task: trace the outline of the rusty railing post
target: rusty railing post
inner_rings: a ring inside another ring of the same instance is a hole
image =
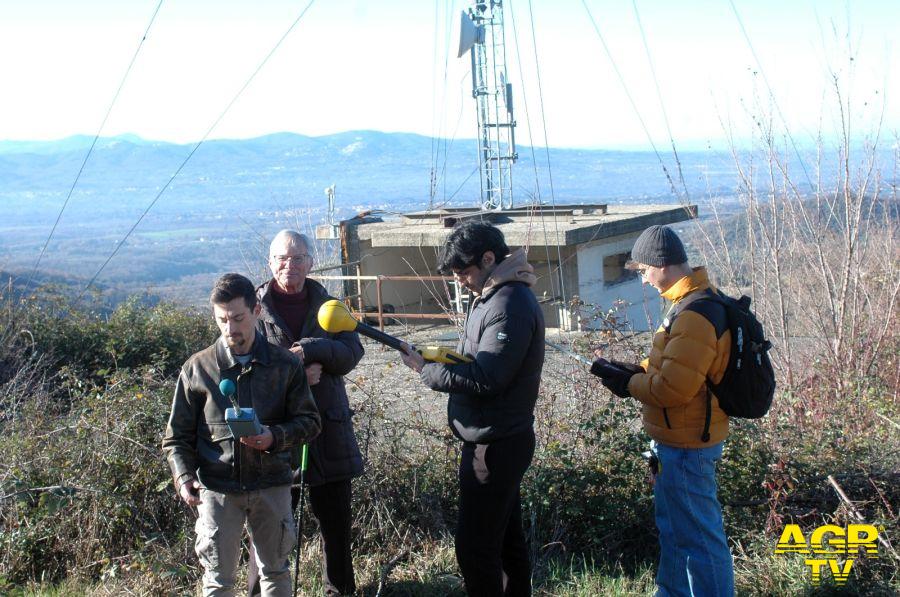
[[[358,263],[356,266],[356,280],[357,284],[358,304],[358,309],[360,312],[364,312],[364,303],[362,283],[361,277],[361,265]]]
[[[384,332],[384,318],[383,314],[382,293],[382,276],[379,275],[376,280],[377,309],[377,314],[379,323],[379,327],[380,331]]]

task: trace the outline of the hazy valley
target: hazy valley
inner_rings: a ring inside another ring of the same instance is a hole
[[[436,205],[475,205],[479,187],[474,139],[448,141],[410,134],[353,131],[319,138],[285,133],[244,140],[212,140],[201,145],[96,280],[97,287],[122,293],[148,293],[182,301],[201,301],[212,278],[226,270],[261,273],[267,238],[284,226],[307,228],[325,221],[328,212],[323,188],[336,183],[336,218],[346,217],[367,209],[393,213]],[[98,141],[41,260],[36,280],[70,281],[75,289],[89,281],[193,149],[193,145],[154,142],[127,135]],[[54,142],[0,141],[0,269],[27,280],[81,167],[92,137],[78,136]],[[655,153],[521,147],[513,178],[517,202],[570,203],[611,202],[678,202]],[[708,151],[680,153],[683,187],[672,155],[661,156],[682,200],[700,204],[703,215],[711,198],[734,210],[739,179],[731,153]]]

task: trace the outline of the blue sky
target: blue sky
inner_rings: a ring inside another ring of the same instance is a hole
[[[719,145],[727,130],[741,140],[752,134],[752,120],[779,108],[792,133],[802,141],[834,133],[839,123],[833,80],[836,76],[845,102],[849,97],[852,132],[870,135],[883,115],[885,131],[895,135],[900,123],[897,33],[900,29],[900,1],[733,0],[762,66],[752,56],[729,0],[635,0],[674,137],[680,147]],[[213,138],[254,136],[283,130],[316,136],[355,128],[471,138],[476,131],[467,59],[456,59],[456,26],[465,1],[318,0],[212,134]],[[158,0],[32,0],[28,2],[0,1],[0,81],[0,139],[51,139],[96,132]],[[308,1],[278,0],[165,0],[103,134],[135,133],[147,138],[181,142],[198,140]],[[516,101],[520,143],[544,144],[533,41],[537,42],[548,143],[554,146],[624,148],[647,147],[648,141],[580,0],[532,0],[535,39],[527,0],[506,0],[507,50]],[[631,0],[586,0],[655,144],[668,147],[668,135]],[[765,74],[774,92],[774,104],[761,77]]]

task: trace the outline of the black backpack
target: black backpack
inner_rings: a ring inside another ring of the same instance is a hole
[[[724,307],[726,318],[725,324],[731,333],[731,352],[726,370],[718,385],[707,379],[707,388],[717,397],[720,408],[729,416],[754,419],[764,417],[771,407],[776,386],[775,373],[768,354],[773,344],[766,339],[762,325],[750,309],[751,299],[747,295],[736,299],[717,291],[708,290],[691,293],[673,307],[664,323],[667,333],[671,330],[672,323],[677,315],[692,305],[692,310],[705,314],[708,304],[717,303]],[[703,443],[709,441],[709,429],[711,414],[711,397],[708,393],[705,423],[702,438]]]

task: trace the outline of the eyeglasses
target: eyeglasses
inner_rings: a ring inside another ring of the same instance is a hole
[[[273,255],[272,258],[273,259],[280,263],[287,263],[291,262],[298,263],[303,263],[312,257],[306,253],[301,255]]]

